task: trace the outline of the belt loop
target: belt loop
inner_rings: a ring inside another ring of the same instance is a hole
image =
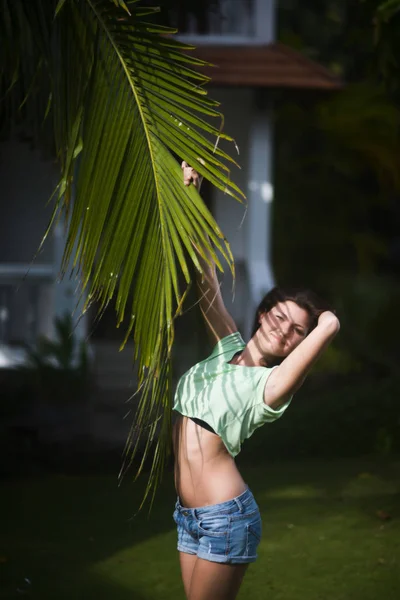
[[[240,513],[243,513],[244,511],[244,507],[242,503],[238,497],[234,499],[238,507]]]

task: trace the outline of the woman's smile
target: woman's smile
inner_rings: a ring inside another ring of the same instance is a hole
[[[284,335],[283,334],[273,330],[270,332],[270,336],[272,336],[280,345],[284,346],[286,341],[286,339]]]
[[[278,303],[276,307],[267,313],[260,315],[261,332],[264,332],[264,338],[267,343],[268,348],[265,348],[266,352],[279,356],[285,356],[291,352],[304,338],[307,333],[309,325],[309,316],[306,311],[290,301]]]

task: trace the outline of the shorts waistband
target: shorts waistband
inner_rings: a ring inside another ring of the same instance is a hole
[[[244,512],[248,504],[254,501],[254,497],[248,486],[245,491],[240,495],[222,503],[192,508],[185,507],[181,505],[179,496],[176,503],[176,509],[184,514],[192,514],[196,517],[204,516],[208,513],[228,514],[239,510],[239,512]]]

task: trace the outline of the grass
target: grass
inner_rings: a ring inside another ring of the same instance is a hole
[[[60,476],[3,482],[0,491],[2,511],[0,541],[0,599],[31,598],[43,600],[145,600],[184,599],[177,559],[174,524],[171,516],[174,500],[171,478],[167,476],[149,519],[145,511],[134,517],[142,489],[128,482],[118,488],[114,476]],[[263,517],[264,530],[258,561],[250,567],[239,597],[255,600],[368,600],[397,600],[400,596],[400,462],[352,461],[325,462],[287,462],[261,467],[244,466],[243,471],[257,498]]]

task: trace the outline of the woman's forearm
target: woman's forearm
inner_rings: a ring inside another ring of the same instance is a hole
[[[207,282],[208,286],[212,286],[215,291],[219,286],[215,264],[211,254],[207,250],[203,250],[203,254],[200,254],[197,247],[193,245],[196,251],[197,256],[202,272],[196,271],[196,278],[197,284],[200,288],[203,284],[203,282]],[[207,238],[210,244],[212,242]]]
[[[197,285],[201,293],[205,293],[210,290],[215,293],[219,287],[215,264],[210,253],[205,250],[202,255],[194,243],[193,245],[196,251],[198,260],[200,264],[202,272],[196,272],[196,277]],[[184,161],[181,164],[183,175],[184,186],[188,186],[191,184],[200,192],[202,181],[203,178],[191,167]],[[211,242],[207,235],[207,240],[211,245]],[[207,257],[203,257],[205,253]]]

